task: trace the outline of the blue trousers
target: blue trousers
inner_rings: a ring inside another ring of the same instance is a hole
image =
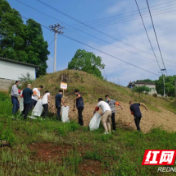
[[[57,120],[61,120],[61,114],[60,116],[61,108],[60,106],[55,107],[57,108]]]
[[[11,95],[11,99],[13,106],[12,112],[15,116],[16,113],[19,109],[19,103],[17,98],[12,96]]]

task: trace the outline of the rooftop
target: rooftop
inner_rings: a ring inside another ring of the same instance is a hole
[[[40,66],[32,64],[22,62],[10,59],[8,59],[0,57],[0,60],[9,62],[23,65],[30,66],[32,67],[39,68]]]
[[[155,85],[155,83],[151,82],[136,82],[133,84],[137,84],[150,85]]]

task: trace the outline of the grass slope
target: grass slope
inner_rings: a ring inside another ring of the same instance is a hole
[[[170,98],[156,98],[152,96],[143,94],[142,94],[140,98],[137,93],[133,93],[129,88],[114,84],[105,80],[102,80],[92,75],[85,72],[69,70],[63,70],[65,71],[55,72],[57,73],[48,74],[39,78],[35,81],[33,83],[33,87],[38,87],[36,86],[42,85],[44,86],[44,90],[49,90],[53,96],[55,96],[60,88],[60,81],[67,82],[68,86],[68,90],[64,94],[71,99],[73,99],[74,95],[74,91],[76,88],[79,89],[83,96],[85,101],[91,104],[93,103],[95,104],[97,103],[97,99],[101,97],[104,98],[105,94],[107,94],[114,99],[122,102],[127,103],[131,100],[143,102],[152,110],[157,111],[161,111],[156,107],[162,107],[166,109],[175,113],[176,113],[175,103],[174,101],[169,99]]]
[[[16,176],[20,175],[31,176],[61,176],[80,176],[84,175],[123,176],[134,176],[139,175],[146,176],[157,175],[161,176],[166,174],[157,172],[158,166],[142,166],[141,164],[145,149],[175,149],[176,145],[174,140],[176,133],[174,132],[169,133],[160,129],[152,129],[148,134],[139,133],[129,128],[122,128],[122,126],[118,126],[117,131],[111,135],[103,135],[103,128],[101,125],[99,130],[92,132],[89,131],[87,127],[81,127],[74,121],[64,124],[60,122],[56,121],[54,117],[49,118],[45,121],[40,119],[34,120],[28,119],[27,123],[17,116],[15,121],[11,119],[11,109],[12,107],[9,95],[4,93],[0,93],[0,144],[3,141],[8,141],[10,146],[6,147],[0,147],[0,175],[5,176]],[[60,81],[64,74],[66,75],[64,79],[68,79],[69,88],[66,93],[66,97],[73,98],[73,91],[75,88],[79,88],[88,102],[93,104],[97,102],[97,98],[107,93],[126,104],[132,96],[136,101],[143,100],[149,107],[150,99],[153,101],[150,106],[156,111],[155,104],[159,104],[158,106],[165,106],[166,108],[174,110],[170,105],[171,101],[160,99],[159,101],[149,96],[143,96],[140,98],[132,93],[129,89],[100,80],[86,73],[70,71],[71,72],[50,74],[40,78],[34,82],[34,86],[42,84],[46,87],[44,88],[50,90],[52,94],[56,94],[59,88]],[[167,175],[175,175],[175,173],[167,173]]]

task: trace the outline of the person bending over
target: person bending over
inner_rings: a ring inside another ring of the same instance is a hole
[[[134,115],[135,124],[137,128],[138,131],[142,130],[140,128],[140,121],[142,117],[142,114],[140,110],[139,106],[143,106],[147,111],[147,107],[142,103],[132,103],[134,102],[130,100],[129,105],[130,103],[130,106],[131,114]]]
[[[98,99],[98,103],[95,109],[94,113],[99,110],[100,107],[102,111],[101,116],[102,114],[102,121],[105,131],[104,135],[105,134],[107,134],[111,133],[111,110],[109,104],[102,100],[104,99],[100,98]]]

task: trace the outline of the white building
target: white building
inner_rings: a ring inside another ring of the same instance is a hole
[[[36,79],[36,68],[38,68],[38,66],[32,64],[24,63],[18,61],[7,59],[1,58],[0,56],[0,90],[8,90],[8,87],[17,80],[20,79],[18,78],[23,76],[21,75],[27,75],[25,74],[29,73],[32,79]]]
[[[150,88],[149,94],[152,95],[155,93],[156,95],[157,93],[155,83],[149,82],[135,82],[134,85],[136,87],[140,86],[144,86],[145,84],[145,86]]]

